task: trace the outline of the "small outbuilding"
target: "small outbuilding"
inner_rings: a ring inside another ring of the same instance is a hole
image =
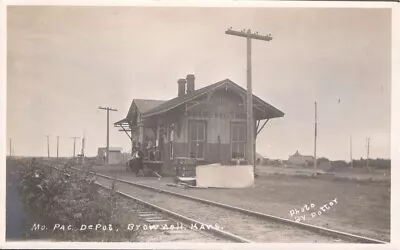
[[[109,163],[110,165],[114,165],[123,164],[124,160],[123,154],[122,152],[122,148],[111,148],[110,146],[109,151]],[[98,147],[97,162],[99,164],[106,164],[106,156],[107,148],[105,147],[100,147],[99,149]]]

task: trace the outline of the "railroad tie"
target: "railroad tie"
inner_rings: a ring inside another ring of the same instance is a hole
[[[148,220],[161,219],[165,219],[163,217],[159,216],[155,216],[151,217],[147,217],[144,219]]]
[[[136,213],[141,214],[152,214],[156,212],[152,211],[139,211]]]
[[[148,213],[146,214],[139,214],[139,217],[153,217],[158,215],[155,213]]]
[[[165,233],[163,234],[172,235],[180,235],[184,234],[185,235],[189,235],[190,233],[190,231],[188,230],[167,230],[163,232]]]
[[[146,222],[152,223],[167,222],[170,220],[164,219],[147,219]]]

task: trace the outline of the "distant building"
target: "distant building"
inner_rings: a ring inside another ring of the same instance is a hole
[[[301,155],[297,150],[293,155],[289,156],[289,157],[288,161],[290,165],[305,166],[311,165],[314,161],[314,157],[312,156]]]
[[[317,161],[318,168],[324,169],[326,170],[331,168],[332,167],[331,164],[330,160],[324,157],[320,157],[322,158],[318,158]]]
[[[122,164],[124,160],[124,159],[121,148],[111,148],[110,146],[109,151],[109,164],[112,165]],[[105,164],[106,158],[106,152],[107,148],[105,147],[101,147],[99,148],[98,149],[97,162],[100,164]]]
[[[256,164],[259,165],[266,165],[268,159],[262,155],[258,153],[256,153]]]

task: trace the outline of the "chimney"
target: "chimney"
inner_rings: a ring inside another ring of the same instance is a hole
[[[182,96],[185,95],[186,89],[186,80],[184,79],[179,79],[178,82],[178,96]]]
[[[187,93],[190,93],[194,91],[195,89],[195,76],[192,74],[188,74],[186,78],[187,84]]]

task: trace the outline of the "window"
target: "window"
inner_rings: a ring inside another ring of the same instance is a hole
[[[203,121],[193,121],[189,123],[189,156],[190,158],[203,159],[205,158],[205,154],[206,132],[206,123]]]
[[[234,159],[244,159],[246,155],[246,128],[245,124],[244,124],[235,123],[231,124],[231,158]]]

